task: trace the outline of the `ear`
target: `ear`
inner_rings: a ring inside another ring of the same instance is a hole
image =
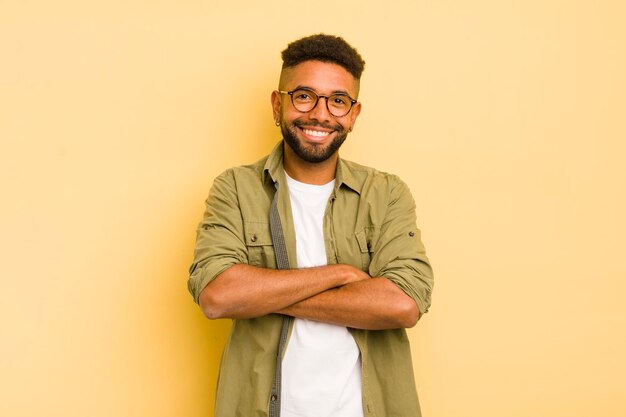
[[[280,121],[281,117],[281,99],[280,95],[281,95],[278,91],[274,90],[271,95],[271,102],[273,114],[274,121]]]
[[[349,114],[350,118],[350,122],[351,128],[353,128],[356,120],[359,115],[361,111],[361,104],[362,103],[359,102],[355,103]]]

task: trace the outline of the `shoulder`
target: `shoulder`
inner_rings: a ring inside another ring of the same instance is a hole
[[[404,181],[394,174],[378,170],[378,169],[360,164],[352,161],[341,159],[344,178],[346,184],[354,188],[362,194],[389,194],[410,192],[408,187]]]
[[[244,183],[251,185],[263,180],[264,172],[264,168],[267,162],[268,156],[266,156],[251,164],[236,166],[227,169],[218,175],[214,180],[214,186],[229,185],[235,186]]]
[[[233,167],[226,170],[215,178],[209,196],[210,201],[214,206],[225,202],[232,207],[238,207],[240,219],[258,222],[265,221],[275,192],[274,184],[266,170],[265,165],[266,157],[252,164]]]

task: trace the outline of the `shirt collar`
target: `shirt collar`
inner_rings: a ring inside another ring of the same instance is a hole
[[[268,175],[274,183],[275,183],[281,179],[281,174],[283,171],[283,163],[282,165],[283,157],[283,141],[280,141],[274,148],[268,157],[265,163],[263,170],[263,180],[267,182]]]
[[[350,166],[341,158],[339,158],[338,163],[336,174],[337,184],[337,188],[343,184],[359,194],[361,193],[362,186],[362,182],[358,181],[356,177],[353,175],[353,171]]]
[[[267,181],[268,175],[274,183],[284,178],[283,161],[284,150],[283,145],[284,141],[281,140],[274,148],[266,160],[263,170],[263,180]],[[349,165],[341,158],[339,158],[336,173],[336,181],[335,188],[338,189],[343,185],[360,194],[363,185],[355,178]]]

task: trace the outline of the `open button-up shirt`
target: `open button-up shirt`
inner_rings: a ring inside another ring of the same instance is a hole
[[[398,177],[339,158],[334,189],[329,200],[323,223],[328,264],[344,263],[359,267],[373,277],[385,277],[397,285],[417,303],[421,315],[428,311],[433,283],[433,276],[416,224],[415,205],[408,188]],[[204,287],[230,266],[244,264],[275,269],[276,262],[269,224],[269,211],[274,194],[278,192],[278,206],[290,265],[296,265],[296,243],[289,196],[283,166],[283,142],[279,142],[270,155],[251,165],[229,169],[216,178],[209,194],[203,219],[198,228],[194,259],[187,286],[197,303]],[[256,318],[234,320],[222,358],[216,396],[216,417],[266,417],[268,412],[283,316],[275,313]],[[408,339],[405,329],[375,330],[349,329],[361,352],[363,408],[366,417],[420,417]]]

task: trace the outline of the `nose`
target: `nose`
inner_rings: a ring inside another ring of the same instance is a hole
[[[318,101],[313,109],[309,113],[309,118],[320,121],[324,121],[326,122],[331,121],[332,117],[328,109],[328,97],[324,96],[318,96]],[[322,99],[324,100],[322,103]]]

